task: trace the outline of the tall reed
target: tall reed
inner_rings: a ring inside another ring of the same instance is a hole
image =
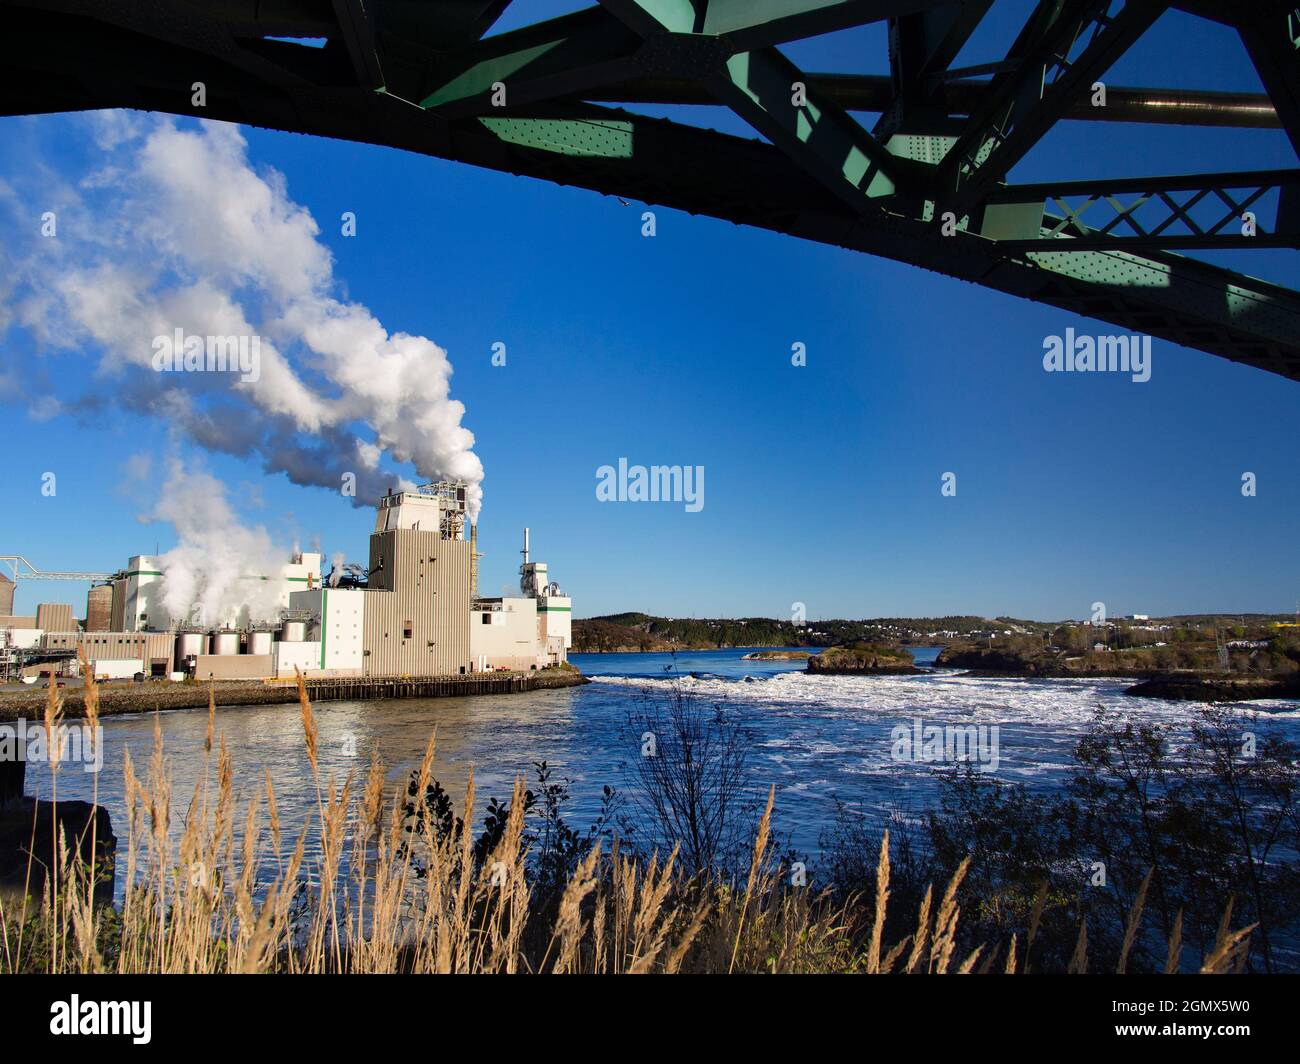
[[[743,884],[715,872],[688,876],[678,869],[678,851],[641,858],[618,843],[595,844],[582,856],[554,906],[538,903],[529,876],[524,779],[515,779],[505,827],[490,853],[476,856],[472,825],[476,786],[470,774],[463,803],[464,816],[449,832],[433,822],[427,803],[404,804],[401,793],[385,798],[385,767],[375,756],[363,782],[321,778],[313,707],[299,678],[305,761],[317,800],[286,859],[274,784],[269,773],[238,811],[231,754],[215,729],[216,703],[211,691],[203,770],[184,811],[183,830],[173,833],[173,796],[158,723],[145,779],[125,754],[125,813],[116,864],[124,885],[121,905],[109,906],[96,899],[94,862],[64,839],[54,839],[55,862],[38,902],[0,900],[0,970],[12,972],[554,973],[797,972],[922,973],[1028,972],[1043,900],[1038,900],[1023,942],[959,947],[959,892],[967,865],[963,863],[935,902],[927,890],[909,934],[889,944],[890,855],[888,833],[882,840],[872,899],[837,899],[794,883],[769,846],[775,793],[768,796]],[[1240,970],[1253,928],[1231,929],[1230,906],[1203,971]],[[433,736],[416,773],[415,793],[422,796],[432,781],[437,737]],[[1140,930],[1145,883],[1129,919],[1120,971]],[[52,688],[45,716],[46,731],[56,739],[60,710],[57,688]],[[1082,925],[1071,970],[1087,969],[1087,934]],[[1177,970],[1181,942],[1169,943],[1169,970]],[[97,710],[97,689],[88,675],[86,701]]]

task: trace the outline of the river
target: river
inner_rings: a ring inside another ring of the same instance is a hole
[[[910,677],[808,676],[801,661],[746,661],[741,649],[676,654],[574,655],[573,662],[595,681],[583,687],[487,697],[317,704],[321,773],[340,782],[352,771],[361,785],[373,750],[379,752],[393,787],[403,786],[436,728],[435,774],[459,805],[471,767],[476,777],[479,820],[488,797],[508,798],[513,776],[543,758],[571,783],[570,824],[583,831],[597,812],[603,785],[627,789],[630,759],[640,755],[623,726],[641,698],[661,696],[672,682],[735,713],[754,741],[754,788],[764,793],[775,784],[778,830],[815,863],[820,834],[833,820],[836,799],[883,824],[893,809],[923,809],[935,798],[935,764],[895,759],[891,731],[897,725],[997,725],[997,778],[1042,787],[1059,786],[1069,772],[1071,750],[1099,705],[1109,712],[1133,711],[1160,721],[1187,722],[1196,709],[1188,704],[1125,697],[1126,681],[1086,679],[1021,680],[977,678],[946,670]],[[242,803],[270,772],[282,822],[300,824],[316,804],[296,704],[220,708],[216,725],[233,757],[236,789]],[[60,798],[96,798],[108,807],[119,834],[124,831],[123,762],[128,748],[139,776],[145,775],[153,746],[153,715],[110,717],[103,721],[104,769],[96,775],[66,764],[57,776]],[[173,786],[172,831],[179,831],[185,806],[203,769],[206,709],[171,711],[157,716]],[[1259,722],[1300,739],[1300,702],[1258,702]],[[53,785],[46,765],[30,764],[26,789],[48,799]],[[918,664],[933,662],[935,649],[918,649]],[[285,846],[292,846],[295,832],[285,829]]]

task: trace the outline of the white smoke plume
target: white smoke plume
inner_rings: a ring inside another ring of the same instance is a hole
[[[343,567],[346,561],[346,555],[340,551],[331,555],[331,572],[329,578],[329,586],[334,587],[338,586],[343,574]]]
[[[274,620],[278,619],[280,582],[269,578],[279,575],[287,558],[285,552],[276,548],[264,527],[247,527],[231,507],[224,484],[210,475],[172,459],[156,509],[148,516],[171,523],[178,534],[179,545],[155,559],[162,574],[160,604],[173,625],[192,622],[206,626]]]
[[[427,337],[388,331],[365,306],[338,297],[332,258],[309,211],[290,199],[281,173],[253,169],[239,127],[219,123],[181,124],[171,119],[108,113],[93,117],[99,163],[74,187],[46,171],[30,192],[18,177],[0,178],[0,203],[15,213],[15,233],[29,233],[47,209],[57,217],[57,237],[35,236],[0,253],[0,328],[22,328],[43,354],[83,357],[88,348],[99,358],[91,387],[79,395],[66,386],[85,374],[61,366],[59,387],[31,396],[42,373],[23,374],[32,412],[93,415],[111,403],[164,419],[183,437],[210,451],[260,459],[267,473],[284,472],[294,483],[340,490],[349,472],[355,479],[354,505],[367,505],[404,479],[390,466],[410,462],[421,479],[467,480],[468,509],[475,520],[481,505],[483,470],[460,402],[450,397],[451,366],[445,351]],[[256,382],[232,373],[162,373],[153,369],[154,339],[180,330],[191,336],[259,336],[260,373]]]

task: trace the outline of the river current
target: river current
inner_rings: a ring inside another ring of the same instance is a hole
[[[938,763],[897,758],[895,727],[983,725],[986,737],[997,727],[996,778],[1052,789],[1067,780],[1073,747],[1098,707],[1182,725],[1191,719],[1195,706],[1123,696],[1125,681],[1086,679],[1029,680],[980,678],[945,670],[909,677],[809,676],[800,661],[744,660],[745,649],[678,654],[574,655],[573,660],[594,682],[583,687],[490,697],[323,703],[316,706],[322,773],[340,783],[352,771],[362,786],[373,750],[384,760],[392,788],[403,786],[436,728],[435,774],[459,806],[471,768],[477,784],[476,823],[489,797],[508,798],[514,774],[532,775],[532,762],[545,760],[571,785],[572,801],[566,812],[572,826],[584,830],[598,812],[603,785],[625,790],[631,785],[630,760],[641,754],[625,723],[645,698],[662,698],[671,684],[733,712],[753,740],[753,787],[764,794],[775,784],[777,828],[786,840],[815,863],[820,835],[834,819],[836,800],[883,824],[895,810],[921,810],[935,800]],[[216,725],[233,757],[236,792],[242,804],[270,773],[288,848],[315,801],[297,704],[293,704],[219,709]],[[138,775],[145,776],[153,749],[154,715],[109,717],[103,721],[104,769],[96,775],[66,764],[57,775],[59,798],[97,799],[109,809],[119,834],[124,831],[123,762],[128,748]],[[157,717],[173,787],[172,831],[180,832],[184,809],[203,770],[207,710],[165,712]],[[1251,703],[1259,724],[1300,739],[1300,702]],[[48,799],[53,789],[47,766],[30,764],[26,789]],[[932,662],[936,650],[919,649],[918,664]]]

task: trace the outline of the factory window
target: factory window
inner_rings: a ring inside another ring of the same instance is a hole
[[[482,624],[491,624],[491,614],[485,611],[481,613]]]
[[[411,639],[413,636],[413,627],[411,621],[407,621],[404,623],[403,634],[403,639]]]

